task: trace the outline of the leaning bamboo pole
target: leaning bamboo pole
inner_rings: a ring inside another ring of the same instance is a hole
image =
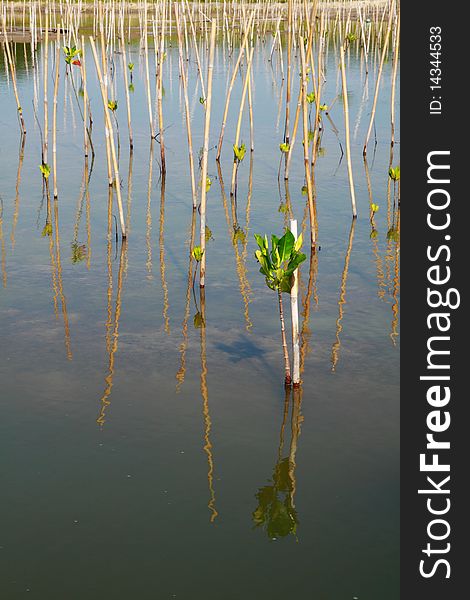
[[[100,85],[100,89],[102,98],[104,114],[107,129],[111,134],[109,138],[114,169],[116,193],[119,213],[122,237],[126,238],[126,229],[121,197],[120,182],[119,171],[114,140],[112,124],[109,116],[106,96],[105,85],[103,79],[102,72],[99,63],[94,41],[92,36],[89,37],[91,45],[96,68]]]
[[[205,247],[206,237],[206,213],[207,171],[211,110],[212,98],[212,85],[216,29],[217,23],[212,19],[209,56],[207,74],[207,93],[204,132],[204,139],[202,160],[201,179],[200,228],[200,244],[202,252],[202,256],[200,266],[200,287],[204,289],[205,283],[206,257]]]
[[[249,33],[254,16],[254,11],[249,18],[245,30],[238,57],[235,65],[233,69],[232,77],[227,91],[222,123],[219,138],[216,159],[218,161],[220,157],[228,114],[231,95],[240,64],[245,50],[245,46],[247,42],[247,38]]]
[[[364,157],[367,153],[367,148],[372,130],[375,117],[377,103],[380,87],[381,78],[390,35],[394,11],[395,5],[395,0],[391,0],[391,3],[387,28],[383,45],[381,55],[377,76],[373,102],[372,107],[370,120],[364,144],[363,151]]]
[[[234,146],[238,148],[240,141],[240,136],[243,112],[250,80],[251,67],[253,58],[254,48],[252,47],[249,54],[244,84],[241,97],[235,139]],[[236,179],[239,162],[234,152],[231,185],[231,196],[235,196],[236,186]]]
[[[128,126],[129,144],[131,151],[133,148],[133,133],[131,119],[131,110],[128,78],[127,69],[128,68],[127,64],[126,43],[124,35],[124,31],[123,18],[120,23],[121,30],[120,40],[121,50],[122,64],[122,68],[124,76],[125,91],[126,99],[127,114]]]
[[[10,46],[7,35],[6,22],[5,15],[3,15],[4,44],[4,47],[6,51],[8,63],[9,65],[15,98],[17,106],[17,109],[22,135],[26,134],[26,130],[23,116],[21,104],[19,98],[16,77],[16,71],[15,67],[10,50]]]
[[[54,87],[53,103],[52,126],[52,144],[53,166],[53,189],[54,199],[58,198],[57,175],[57,107],[58,95],[59,77],[60,45],[56,40],[55,49],[55,64]]]
[[[347,166],[351,200],[352,211],[353,219],[357,217],[356,203],[354,182],[352,168],[350,140],[349,112],[347,88],[346,74],[344,56],[344,44],[340,43],[340,59],[342,83],[342,92],[344,112],[345,132]]]
[[[194,210],[197,206],[197,192],[194,168],[194,163],[191,128],[191,118],[189,104],[187,85],[186,75],[183,58],[183,44],[179,14],[179,10],[176,3],[174,7],[175,15],[175,20],[178,38],[179,64],[184,96],[185,108],[186,129],[187,129],[188,148],[190,172],[193,206]]]
[[[309,132],[308,123],[307,92],[307,70],[304,45],[304,41],[300,37],[299,44],[301,56],[302,96],[303,130],[303,142],[304,164],[310,220],[311,244],[311,249],[315,248],[316,240],[315,214],[312,179],[310,168],[308,130]]]
[[[398,64],[399,52],[400,26],[400,11],[398,10],[397,18],[395,42],[393,62],[392,82],[391,91],[391,144],[394,145],[395,141],[395,106],[396,84]]]

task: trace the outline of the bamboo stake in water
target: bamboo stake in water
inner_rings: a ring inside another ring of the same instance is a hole
[[[314,201],[313,192],[312,180],[310,168],[308,132],[309,131],[308,124],[307,91],[307,71],[303,38],[299,38],[299,44],[301,53],[302,93],[303,128],[303,143],[304,161],[305,177],[307,189],[308,204],[310,219],[311,243],[311,249],[315,248],[316,238]]]
[[[391,144],[394,145],[395,141],[395,105],[396,83],[398,64],[399,50],[400,28],[400,12],[398,11],[397,19],[396,32],[395,46],[394,50],[393,67],[392,79],[391,98]]]
[[[363,151],[364,157],[367,153],[367,148],[372,130],[374,121],[381,79],[383,68],[389,40],[395,5],[395,0],[392,0],[390,8],[390,12],[388,22],[385,38],[382,50],[380,62],[378,70],[375,89],[370,121],[364,144]]]
[[[353,218],[357,218],[357,215],[354,182],[353,177],[351,156],[350,139],[349,116],[346,75],[344,57],[344,44],[340,43],[340,58],[342,81],[342,90],[344,113],[345,128],[346,148],[346,153],[348,173]]]
[[[59,44],[56,40],[55,49],[55,64],[54,87],[52,125],[52,142],[53,164],[53,183],[54,191],[53,189],[54,199],[58,198],[57,183],[57,149],[56,145],[57,139],[57,103],[59,79],[60,48]]]
[[[83,34],[81,37],[81,47],[82,45],[81,60],[82,77],[83,87],[83,102],[84,108],[83,112],[84,132],[84,153],[86,159],[88,156],[88,139],[89,133],[87,125],[88,115],[88,102],[87,79],[86,65],[85,48],[85,42]]]
[[[234,67],[229,87],[227,93],[222,123],[217,150],[216,160],[218,161],[220,158],[225,128],[227,119],[231,95],[235,80],[238,73],[238,69],[243,56],[247,39],[251,26],[254,17],[254,13],[252,13],[249,18],[246,26],[237,61]]]
[[[175,19],[178,38],[179,59],[179,63],[182,82],[185,105],[185,113],[187,133],[188,143],[188,148],[190,172],[193,204],[193,209],[195,209],[197,205],[197,194],[194,170],[194,164],[191,129],[191,121],[187,86],[186,75],[183,58],[183,43],[178,8],[175,3]]]
[[[133,148],[133,134],[131,120],[131,112],[130,99],[128,77],[127,70],[128,66],[127,65],[126,44],[124,36],[124,31],[123,20],[121,20],[121,30],[120,41],[121,45],[122,67],[124,76],[124,80],[126,95],[127,116],[128,124],[129,144],[131,151]]]
[[[45,14],[45,33],[44,56],[43,88],[44,92],[44,124],[43,139],[42,160],[43,164],[48,164],[48,135],[49,131],[48,112],[48,52],[49,48],[48,29],[48,21],[49,19],[48,6],[46,3]]]
[[[111,121],[109,115],[106,97],[105,85],[103,79],[102,72],[99,63],[95,45],[93,38],[90,36],[90,41],[101,90],[102,100],[106,126],[110,133],[110,141],[111,151],[114,169],[116,193],[120,220],[122,237],[126,238],[126,230],[123,210],[121,198],[120,182],[119,171],[115,147],[113,131]]]
[[[209,144],[210,124],[212,97],[212,85],[216,27],[217,25],[215,20],[213,20],[211,30],[210,46],[207,76],[207,91],[204,134],[204,139],[202,160],[201,187],[201,194],[200,213],[201,217],[200,224],[200,244],[202,251],[202,255],[200,267],[200,286],[202,289],[205,285],[206,255],[205,249],[206,235],[206,207],[207,175],[208,152]]]
[[[6,50],[8,62],[10,69],[11,76],[13,85],[14,93],[16,101],[21,130],[23,135],[27,134],[24,121],[23,117],[22,108],[20,103],[16,79],[16,71],[14,63],[12,57],[9,43],[7,35],[6,24],[5,16],[3,15],[4,44]]]
[[[291,300],[292,339],[293,355],[293,377],[292,381],[294,387],[300,387],[300,359],[299,326],[298,301],[298,267],[293,274],[293,281],[290,294]],[[290,230],[296,241],[297,239],[297,220],[290,220]]]

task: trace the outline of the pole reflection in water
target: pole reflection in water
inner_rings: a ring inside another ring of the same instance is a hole
[[[200,379],[200,386],[203,403],[204,431],[204,444],[203,449],[207,456],[208,468],[207,476],[209,491],[209,497],[208,506],[210,513],[210,522],[213,523],[218,515],[215,504],[216,498],[213,483],[214,464],[212,450],[212,444],[210,440],[210,436],[212,424],[209,409],[209,401],[207,381],[207,366],[206,343],[206,326],[205,303],[205,288],[200,288],[200,308],[194,320],[195,326],[200,329],[201,374]]]
[[[248,228],[251,202],[252,186],[253,158],[251,154],[250,163],[250,176],[249,191],[247,201],[245,231],[240,227],[238,223],[236,208],[236,199],[232,198],[231,203],[232,218],[230,216],[220,163],[217,161],[218,176],[223,204],[228,230],[228,236],[233,246],[236,264],[236,269],[239,281],[239,287],[244,307],[244,313],[247,332],[251,330],[252,324],[249,313],[249,305],[251,301],[251,287],[247,276],[246,257],[247,259]],[[243,250],[241,255],[237,244],[241,241]]]
[[[20,149],[16,181],[15,196],[14,212],[12,225],[11,236],[11,244],[12,250],[14,250],[16,241],[15,240],[15,236],[16,228],[18,220],[20,203],[20,192],[19,194],[21,179],[21,173],[23,164],[25,143],[26,137],[22,135]]]
[[[349,267],[351,252],[353,243],[356,221],[353,217],[351,224],[348,245],[345,258],[344,266],[341,279],[340,294],[338,302],[339,312],[336,322],[336,340],[333,344],[331,353],[332,371],[335,372],[339,358],[341,345],[340,336],[342,329],[342,321],[344,314],[344,306],[346,302],[346,290]]]
[[[152,223],[151,206],[152,177],[153,175],[153,147],[154,141],[152,137],[150,146],[149,159],[148,181],[147,192],[147,202],[146,225],[147,225],[146,232],[147,260],[146,264],[148,276],[148,280],[153,278],[152,271],[152,257],[151,234]]]
[[[378,288],[377,292],[378,296],[381,300],[385,300],[386,286],[384,274],[383,260],[380,254],[378,243],[378,230],[375,221],[375,214],[372,208],[374,202],[367,158],[364,156],[364,167],[369,198],[371,231],[370,236],[376,269],[377,284]]]
[[[7,280],[6,261],[5,246],[5,242],[3,232],[3,201],[0,197],[0,235],[1,257],[1,261],[2,281],[3,287],[6,288],[7,286]]]
[[[168,313],[169,309],[168,286],[166,280],[166,276],[164,242],[164,232],[165,210],[165,175],[162,173],[161,186],[160,219],[159,228],[159,252],[160,272],[163,295],[163,314],[164,330],[169,336],[170,332],[169,315]]]
[[[193,262],[193,258],[192,253],[194,245],[196,226],[196,218],[197,212],[196,208],[193,207],[189,241],[189,256],[186,294],[185,299],[185,307],[184,316],[182,324],[182,335],[183,339],[179,347],[180,357],[180,367],[176,375],[177,382],[176,390],[178,393],[184,381],[186,370],[186,354],[188,343],[188,321],[190,313],[191,291],[194,285],[192,270]]]
[[[106,415],[106,411],[111,402],[110,397],[112,389],[115,370],[115,355],[118,349],[119,327],[119,323],[122,305],[122,290],[124,266],[127,260],[127,241],[124,237],[121,242],[116,298],[114,316],[112,326],[112,331],[108,351],[109,358],[108,363],[108,370],[105,379],[105,389],[100,399],[101,405],[99,415],[96,422],[101,426],[105,425]],[[111,243],[108,244],[108,258],[110,255],[109,250]],[[112,294],[112,278],[110,281]],[[108,298],[109,296],[109,288],[108,290]]]
[[[296,469],[296,456],[303,417],[301,413],[302,395],[302,388],[297,388],[292,391],[288,386],[285,391],[283,418],[280,433],[279,445],[277,458],[272,477],[268,485],[261,487],[256,494],[258,505],[252,514],[252,519],[256,528],[262,528],[270,539],[275,539],[288,536],[290,534],[297,536],[297,532],[299,520],[295,504],[295,496],[297,488]],[[285,438],[285,433],[292,395],[291,428],[291,436],[288,454],[283,457]]]

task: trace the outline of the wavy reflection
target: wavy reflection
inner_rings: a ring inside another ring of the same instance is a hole
[[[124,266],[127,259],[127,241],[124,237],[121,242],[121,248],[120,253],[116,296],[114,314],[112,322],[112,328],[110,341],[108,349],[108,367],[107,374],[105,378],[105,388],[100,400],[101,405],[99,415],[96,421],[100,426],[104,426],[106,419],[106,412],[111,403],[110,397],[112,392],[115,369],[115,356],[118,349],[119,329],[119,324],[122,306],[122,290]]]
[[[213,475],[214,471],[214,463],[212,449],[212,445],[210,438],[212,423],[209,410],[209,399],[207,381],[207,371],[206,332],[205,293],[205,288],[200,288],[200,308],[199,312],[200,316],[199,324],[200,332],[201,375],[200,376],[200,386],[203,403],[204,431],[204,444],[203,449],[207,456],[208,468],[207,477],[208,481],[209,495],[208,507],[210,512],[210,522],[213,523],[218,515],[215,504],[216,500],[214,486],[214,479]]]
[[[332,371],[335,371],[339,360],[341,344],[340,335],[342,331],[342,321],[344,314],[344,306],[346,303],[346,290],[348,275],[351,252],[353,243],[356,221],[353,217],[351,224],[348,243],[341,280],[340,293],[338,303],[339,313],[336,322],[336,340],[333,344],[331,354]]]
[[[285,395],[283,417],[280,432],[277,458],[272,477],[267,485],[261,487],[255,495],[258,505],[251,515],[255,527],[263,529],[269,538],[273,540],[293,534],[297,538],[299,520],[295,504],[295,497],[297,489],[296,466],[296,458],[303,417],[301,413],[302,395],[301,387],[292,391],[290,387],[285,389]],[[290,407],[292,393],[293,395],[291,417],[291,435],[288,453],[283,458],[286,428]]]

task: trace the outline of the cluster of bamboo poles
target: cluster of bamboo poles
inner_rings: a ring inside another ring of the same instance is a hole
[[[212,116],[215,46],[217,37],[229,65],[223,115],[218,134],[216,157],[219,180],[223,189],[221,159],[233,90],[239,85],[240,100],[237,112],[230,185],[231,206],[236,206],[238,176],[246,149],[242,134],[244,115],[248,114],[250,159],[255,149],[253,106],[254,98],[253,58],[256,46],[270,48],[268,61],[281,79],[280,101],[284,107],[284,121],[279,176],[286,184],[287,219],[296,224],[288,191],[288,182],[296,144],[303,146],[304,185],[310,233],[311,254],[315,255],[318,235],[315,171],[326,119],[339,135],[329,113],[339,97],[343,105],[345,150],[353,220],[357,215],[353,168],[346,65],[350,54],[360,55],[367,78],[372,71],[375,75],[374,95],[363,150],[365,164],[372,133],[385,60],[391,53],[393,61],[390,107],[391,148],[395,142],[395,102],[400,26],[399,4],[396,0],[365,2],[346,0],[334,3],[300,0],[289,0],[285,3],[265,2],[171,2],[167,0],[128,2],[109,0],[102,2],[0,2],[5,71],[14,93],[22,139],[26,134],[26,125],[17,83],[16,66],[22,40],[27,65],[27,40],[35,83],[34,116],[39,124],[38,113],[43,106],[41,163],[46,193],[49,198],[49,173],[52,174],[54,202],[58,200],[57,145],[57,113],[59,81],[62,74],[74,93],[83,125],[83,147],[86,160],[94,160],[93,121],[99,108],[91,104],[88,79],[93,65],[99,85],[105,137],[110,213],[115,198],[123,240],[128,233],[122,200],[119,169],[121,144],[117,115],[117,93],[115,60],[120,57],[124,82],[130,163],[134,146],[131,97],[133,66],[128,60],[128,44],[137,38],[144,74],[150,145],[149,192],[150,199],[153,145],[158,142],[163,199],[167,164],[165,149],[164,88],[166,51],[171,44],[177,43],[180,82],[182,90],[194,221],[199,215],[199,285],[203,289],[206,281],[207,193],[211,184],[208,174],[210,142],[215,132]],[[197,162],[193,144],[194,135],[190,102],[190,70],[194,64],[197,70],[196,84],[201,90],[200,101],[204,109],[203,146]],[[329,107],[324,104],[323,90],[326,79],[326,64],[331,47],[336,57],[340,91]],[[298,316],[293,316],[294,382],[299,382],[300,369]],[[237,248],[234,244],[248,328],[249,286]],[[52,76],[52,120],[49,119],[51,92],[48,87],[50,71]],[[49,130],[52,134],[52,168],[49,167]],[[194,235],[190,245],[190,255],[197,243]],[[62,47],[66,52],[65,74],[62,66],[63,52]],[[164,289],[166,284],[164,269],[161,274]],[[231,225],[236,229],[236,214]],[[42,70],[42,87],[38,84]],[[43,49],[37,54],[38,43]]]

